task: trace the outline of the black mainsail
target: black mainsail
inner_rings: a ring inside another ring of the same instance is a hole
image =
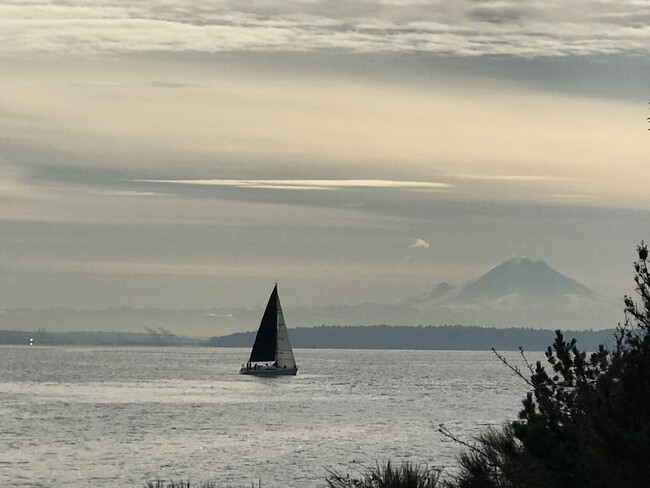
[[[276,359],[277,345],[277,319],[279,302],[276,284],[270,297],[260,324],[249,360],[249,362],[274,362]]]

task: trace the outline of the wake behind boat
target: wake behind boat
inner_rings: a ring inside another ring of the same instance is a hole
[[[290,375],[296,375],[298,369],[295,361],[278,295],[276,284],[271,294],[259,327],[249,360],[240,370],[240,374],[263,376]]]

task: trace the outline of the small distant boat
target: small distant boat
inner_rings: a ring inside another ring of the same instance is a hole
[[[279,298],[276,284],[271,294],[259,327],[249,360],[240,370],[240,374],[261,376],[296,375],[298,368],[296,364],[289,338]]]

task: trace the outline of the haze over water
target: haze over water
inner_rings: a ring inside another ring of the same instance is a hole
[[[157,478],[198,481],[215,480],[219,486],[245,487],[261,479],[264,487],[323,486],[327,467],[346,472],[383,460],[420,462],[438,466],[452,466],[459,447],[436,432],[440,422],[465,439],[507,419],[514,419],[526,388],[491,352],[315,350],[295,350],[300,369],[297,377],[269,379],[240,376],[236,372],[249,353],[243,349],[164,348],[88,348],[36,347],[0,347],[0,486],[93,487],[138,486]]]

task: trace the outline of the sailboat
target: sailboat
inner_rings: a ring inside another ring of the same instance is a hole
[[[276,284],[271,294],[259,327],[249,360],[240,370],[240,374],[263,376],[290,375],[296,375],[298,368],[296,364],[289,338],[279,298]]]

